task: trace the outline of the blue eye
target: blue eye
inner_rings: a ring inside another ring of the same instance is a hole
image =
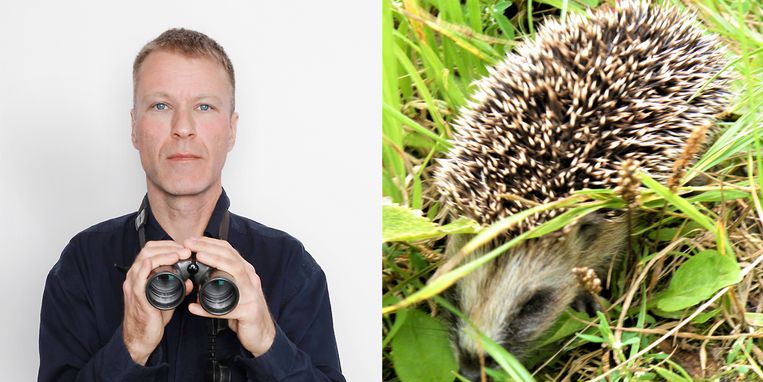
[[[198,106],[201,111],[207,111],[211,109],[210,105],[206,104],[202,104]]]
[[[167,109],[168,106],[164,103],[157,103],[152,106],[155,110],[159,110],[159,111]]]

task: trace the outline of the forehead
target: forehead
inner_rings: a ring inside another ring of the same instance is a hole
[[[172,95],[194,95],[198,93],[212,94],[226,98],[230,97],[232,88],[225,69],[214,59],[207,57],[191,57],[178,53],[160,50],[151,53],[147,56],[137,72],[136,85],[136,97],[154,93],[164,93]]]

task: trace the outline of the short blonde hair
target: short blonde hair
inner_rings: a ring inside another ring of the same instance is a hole
[[[164,32],[144,46],[135,58],[133,66],[133,88],[137,90],[138,73],[143,63],[150,53],[157,51],[166,51],[175,53],[179,53],[185,56],[195,58],[204,57],[212,59],[219,63],[223,67],[226,72],[232,88],[232,110],[235,109],[235,79],[234,70],[231,61],[222,47],[215,40],[200,32],[182,28],[173,28]]]

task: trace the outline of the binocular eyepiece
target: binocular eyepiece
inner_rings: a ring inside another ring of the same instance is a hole
[[[185,281],[191,278],[198,289],[199,303],[206,312],[215,315],[224,315],[233,310],[238,305],[239,293],[231,275],[226,272],[208,266],[202,263],[190,260],[181,260],[175,264],[158,267],[150,273],[146,287],[146,296],[150,304],[160,310],[168,310],[173,309],[180,305],[185,298]]]

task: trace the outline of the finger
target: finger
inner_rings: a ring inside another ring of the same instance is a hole
[[[252,265],[240,256],[240,254],[226,241],[204,237],[199,238],[191,238],[183,242],[187,247],[195,251],[197,260],[208,266],[227,272],[233,277],[235,282],[241,285],[248,281],[253,284],[253,277],[256,277],[256,273]]]
[[[240,258],[235,258],[220,256],[219,254],[207,252],[197,252],[196,256],[197,260],[208,266],[224,271],[233,275],[237,274],[241,275],[243,270],[242,266],[245,261],[239,257]]]
[[[142,251],[139,255],[134,261],[130,269],[128,272],[132,270],[137,271],[141,268],[147,265],[150,265],[151,259],[158,256],[165,256],[169,254],[174,254],[179,258],[180,255],[178,251],[181,250],[177,248],[163,247]]]
[[[137,256],[135,261],[141,260],[146,257],[149,257],[157,253],[165,253],[185,248],[181,244],[168,240],[163,240],[161,241],[151,241],[147,242],[145,246],[141,250]]]
[[[166,246],[164,247],[158,247],[142,251],[136,258],[128,271],[136,271],[145,266],[150,264],[156,256],[163,257],[169,254],[174,254],[178,260],[184,258],[190,257],[190,251],[181,247],[182,248]],[[164,263],[159,265],[165,265]],[[170,263],[170,265],[175,263]]]
[[[226,241],[204,237],[200,237],[196,238],[190,238],[184,241],[184,246],[196,252],[207,252],[227,256],[231,256],[237,253],[233,247]]]
[[[237,309],[234,310],[224,315],[214,315],[209,313],[205,311],[199,303],[194,302],[188,305],[189,312],[195,315],[202,317],[212,318],[227,319],[237,319],[235,315]]]
[[[183,260],[190,258],[192,254],[192,252],[190,249],[183,247],[178,251],[178,252],[180,259]]]
[[[188,278],[185,282],[186,296],[188,296],[191,292],[193,289],[193,282],[189,279]]]
[[[162,320],[163,325],[166,326],[169,321],[170,321],[174,313],[175,309],[172,309],[168,310],[160,310],[161,314]]]
[[[177,252],[171,252],[169,253],[157,254],[149,258],[146,258],[134,265],[134,273],[132,267],[127,276],[133,281],[133,285],[136,287],[144,288],[151,271],[162,265],[173,265],[179,260],[179,256]]]

